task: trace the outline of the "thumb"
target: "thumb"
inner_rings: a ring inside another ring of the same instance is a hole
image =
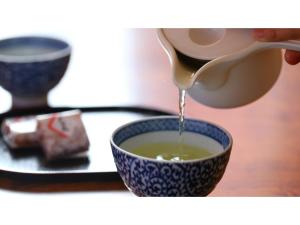
[[[293,40],[300,39],[300,29],[255,29],[254,28],[253,35],[256,40],[263,41],[276,41]]]

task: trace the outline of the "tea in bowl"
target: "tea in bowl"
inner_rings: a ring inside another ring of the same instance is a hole
[[[178,130],[179,126],[178,117],[174,116],[159,116],[133,122],[123,125],[114,132],[111,139],[112,152],[117,170],[128,189],[138,196],[206,196],[213,190],[224,174],[230,156],[232,145],[232,137],[226,130],[212,123],[193,119],[185,119],[185,130],[180,137]]]

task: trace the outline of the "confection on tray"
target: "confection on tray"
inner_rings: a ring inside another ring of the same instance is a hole
[[[36,130],[37,126],[37,122],[35,117],[31,116],[26,116],[28,117],[18,117],[6,119],[2,124],[1,129],[3,137],[8,146],[13,150],[15,149],[22,148],[35,147],[39,146],[39,142]]]
[[[88,150],[89,146],[89,140],[83,123],[81,117],[81,112],[78,110],[72,110],[63,112],[27,117],[20,117],[5,119],[1,127],[4,140],[12,151],[21,148],[40,147],[43,152],[46,159],[49,160],[53,160],[70,157]]]

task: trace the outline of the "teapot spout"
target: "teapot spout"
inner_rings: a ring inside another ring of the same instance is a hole
[[[193,69],[188,66],[180,61],[179,61],[177,57],[174,61],[175,62],[173,66],[172,65],[173,79],[174,83],[175,81],[176,86],[182,89],[186,90],[192,87],[197,79],[198,74],[196,74],[196,70]]]
[[[186,90],[192,87],[194,83],[197,79],[199,75],[199,74],[196,73],[199,69],[200,68],[208,62],[208,61],[204,60],[200,60],[189,57],[176,50],[167,39],[163,32],[163,29],[158,29],[157,34],[158,34],[158,38],[168,56],[172,69],[173,80],[175,84],[178,88]]]

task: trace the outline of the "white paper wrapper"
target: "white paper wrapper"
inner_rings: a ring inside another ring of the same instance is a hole
[[[52,160],[61,158],[65,158],[78,153],[87,151],[89,147],[89,142],[84,125],[81,119],[81,112],[78,110],[66,111],[68,112],[57,113],[39,116],[37,118],[37,131],[40,143],[43,149],[45,156],[47,160]]]
[[[35,117],[17,117],[13,118],[5,119],[2,124],[1,129],[3,137],[8,146],[13,150],[16,149],[21,148],[38,147],[39,145],[39,141],[36,130],[37,128],[37,122]]]

